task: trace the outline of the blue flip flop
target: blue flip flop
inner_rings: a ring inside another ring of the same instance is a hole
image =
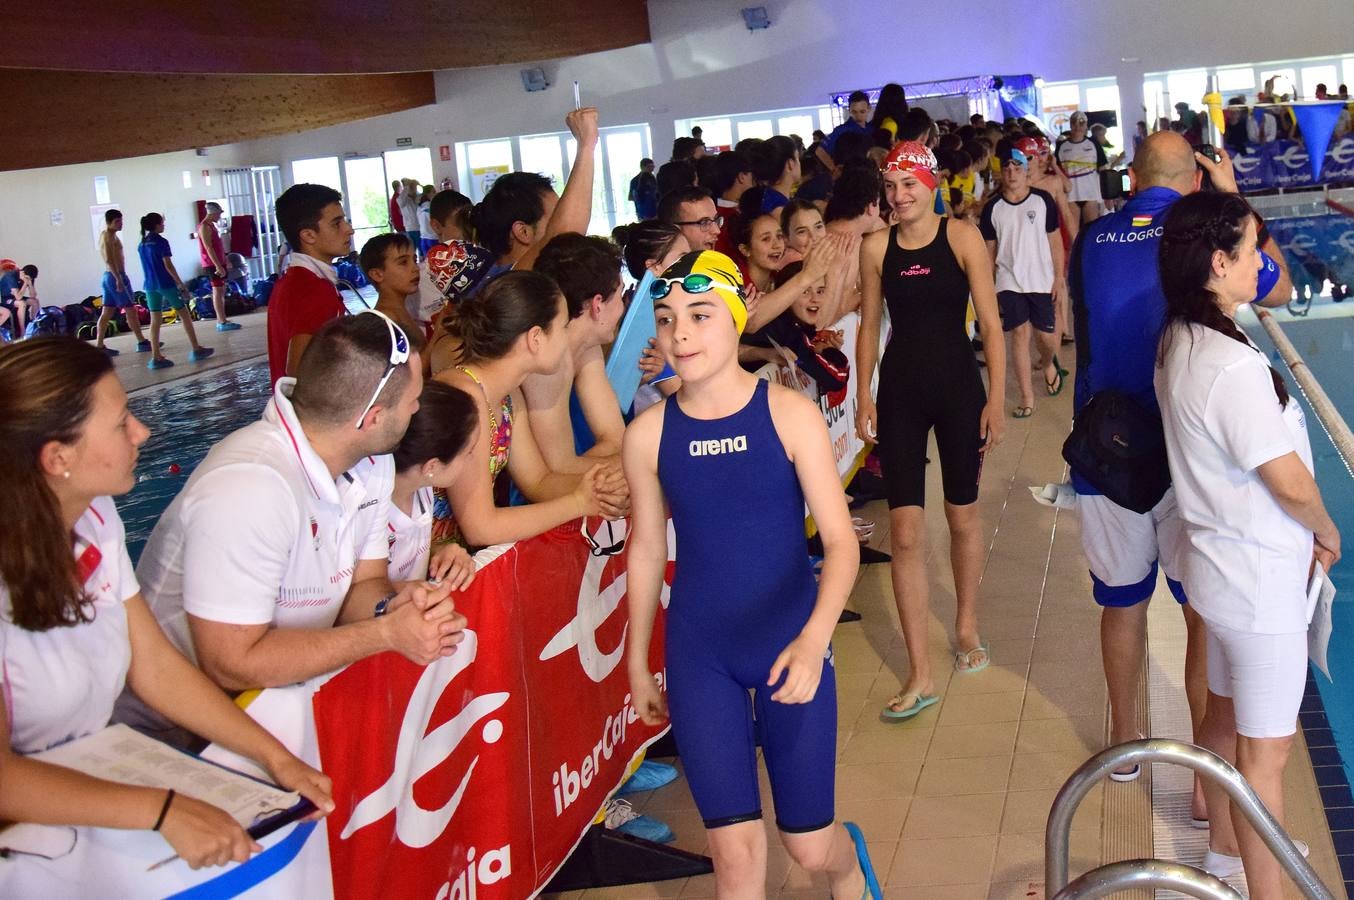
[[[940,695],[926,695],[918,694],[913,704],[902,710],[896,711],[892,708],[894,704],[891,700],[881,713],[881,717],[887,720],[898,721],[906,720],[915,716],[923,710],[939,702]],[[903,695],[899,695],[896,699],[902,699]]]
[[[855,846],[856,855],[866,882],[866,891],[862,896],[862,900],[883,900],[883,892],[872,865],[863,833],[857,824],[852,822],[845,822],[844,826]]]

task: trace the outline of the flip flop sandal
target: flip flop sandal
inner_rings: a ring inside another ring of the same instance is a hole
[[[845,822],[844,826],[854,845],[858,862],[865,878],[866,887],[861,900],[883,900],[883,890],[879,882],[870,858],[865,838],[859,826],[853,822]]]
[[[1056,360],[1055,362],[1055,379],[1052,381],[1045,379],[1046,389],[1049,396],[1057,396],[1063,390],[1064,384],[1064,376],[1063,372],[1060,368],[1056,368]]]
[[[914,717],[923,710],[939,702],[940,695],[931,695],[915,694],[916,698],[912,704],[901,710],[895,710],[894,706],[899,706],[908,695],[899,693],[892,698],[881,713],[881,717],[890,721],[903,721]]]
[[[991,664],[991,656],[989,647],[986,642],[980,642],[978,646],[966,651],[956,652],[954,670],[959,673],[972,674],[985,670]],[[983,654],[982,660],[976,664],[972,662],[973,657],[978,654]]]
[[[1019,419],[1029,418],[1034,413],[1034,408],[1030,406],[1019,406],[1014,409],[1012,414],[1014,418]]]

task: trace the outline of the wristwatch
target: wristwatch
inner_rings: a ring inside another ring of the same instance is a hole
[[[374,609],[374,617],[379,617],[387,613],[390,602],[396,597],[396,592],[392,591],[377,603]]]

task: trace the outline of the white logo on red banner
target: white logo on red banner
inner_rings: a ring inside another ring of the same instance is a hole
[[[539,661],[547,661],[577,647],[580,665],[591,681],[601,684],[616,669],[624,655],[627,623],[615,648],[607,653],[598,648],[596,634],[625,598],[627,586],[626,574],[623,568],[604,589],[602,579],[612,557],[591,555],[588,559],[578,591],[575,617],[550,639],[539,655]],[[628,518],[611,523],[608,540],[623,540],[627,534]],[[669,579],[665,578],[659,595],[662,608],[667,609],[670,595]],[[668,525],[669,562],[673,562],[675,538],[670,519]],[[606,528],[603,523],[593,537],[600,545]]]
[[[474,698],[458,715],[426,734],[434,707],[450,683],[474,662],[477,648],[477,634],[466,628],[464,639],[453,656],[425,669],[408,703],[398,736],[394,769],[384,785],[357,803],[340,837],[347,839],[362,828],[380,820],[392,811],[396,814],[396,835],[403,844],[416,849],[429,845],[443,833],[461,802],[479,759],[478,754],[468,768],[448,802],[438,809],[430,810],[422,808],[413,797],[413,785],[422,777],[444,762],[478,723],[504,705],[511,695],[507,692],[490,693]],[[485,744],[495,744],[503,735],[503,725],[498,719],[491,719],[483,724],[481,736]]]

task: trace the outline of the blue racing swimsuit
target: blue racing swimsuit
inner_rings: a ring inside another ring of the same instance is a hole
[[[772,790],[779,829],[800,834],[826,827],[834,821],[834,779],[837,723],[834,669],[829,648],[815,698],[807,704],[783,704],[769,699],[778,687],[765,684],[777,655],[802,631],[816,603],[817,589],[805,548],[804,501],[796,472],[773,425],[768,402],[768,382],[759,379],[750,401],[733,415],[713,420],[692,419],[683,412],[675,394],[667,399],[658,456],[658,475],[669,507],[677,541],[677,557],[666,626],[667,691],[673,731],[696,804],[708,829],[761,818],[755,738],[759,736]]]

